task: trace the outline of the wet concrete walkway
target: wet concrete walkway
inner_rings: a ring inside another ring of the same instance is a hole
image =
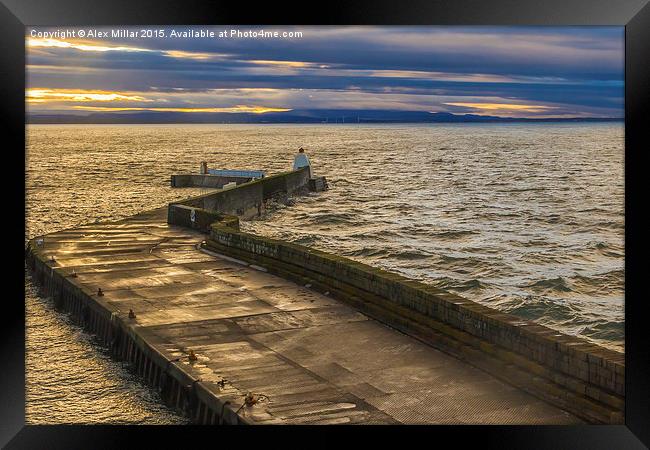
[[[56,256],[55,268],[74,269],[78,275],[73,281],[96,291],[99,286],[105,294],[102,299],[120,310],[120,317],[126,317],[130,308],[138,315],[132,321],[134,329],[170,361],[185,356],[191,348],[199,358],[193,364],[182,358],[183,369],[205,383],[213,383],[215,395],[230,402],[234,411],[242,405],[247,391],[259,395],[260,401],[251,407],[242,407],[238,413],[252,423],[326,424],[362,423],[491,424],[564,424],[583,423],[579,419],[419,341],[369,318],[343,303],[262,271],[202,252],[196,247],[206,236],[188,229],[167,225],[165,207],[115,223],[91,224],[45,236],[43,254]]]

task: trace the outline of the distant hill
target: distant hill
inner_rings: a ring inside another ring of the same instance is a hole
[[[294,110],[286,112],[271,112],[262,114],[246,113],[203,113],[157,112],[149,111],[116,113],[93,113],[85,115],[65,114],[52,115],[40,114],[28,115],[25,123],[40,124],[161,124],[184,123],[226,123],[230,124],[241,123],[259,124],[264,123],[327,123],[331,124],[340,123],[352,124],[361,123],[481,123],[492,122],[589,122],[620,121],[624,118],[581,118],[539,119],[486,116],[471,114],[455,114],[443,112],[432,113],[419,111],[365,110]]]

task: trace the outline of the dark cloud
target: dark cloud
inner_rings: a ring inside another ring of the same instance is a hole
[[[364,93],[364,102],[374,95],[378,104],[390,95],[402,94],[421,109],[425,103],[413,100],[417,95],[443,110],[443,103],[433,101],[437,97],[475,98],[485,97],[490,102],[513,100],[521,103],[544,104],[579,114],[600,114],[621,117],[623,109],[623,27],[282,27],[281,31],[294,30],[303,31],[303,38],[285,39],[130,39],[84,40],[84,45],[133,47],[144,51],[90,51],[86,49],[54,47],[28,47],[28,86],[64,89],[84,89],[174,93],[182,105],[185,94],[213,89],[270,88],[282,90],[354,91]],[[300,94],[282,97],[274,94],[269,100],[298,101]],[[296,106],[290,103],[276,106],[291,108]],[[210,27],[217,31],[233,27]],[[40,104],[32,104],[32,110],[39,110]],[[179,31],[188,27],[173,27]],[[244,29],[261,27],[237,27]]]

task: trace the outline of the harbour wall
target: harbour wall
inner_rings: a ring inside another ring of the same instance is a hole
[[[345,258],[303,246],[239,231],[239,216],[250,217],[260,213],[267,201],[308,190],[309,173],[304,169],[242,184],[232,189],[223,190],[168,205],[167,216],[168,223],[200,230],[210,234],[203,248],[256,265],[276,274],[348,303],[377,320],[406,333],[593,423],[624,423],[625,369],[623,354],[605,349],[525,320],[486,307],[459,296],[413,280]],[[82,285],[68,270],[55,269],[30,242],[26,260],[37,285],[55,301],[57,308],[67,311],[90,332],[98,335],[116,358],[129,362],[134,371],[160,392],[166,403],[188,415],[196,423],[248,423],[229,405],[222,402],[211,384],[192,378],[177,361],[170,360],[156,350],[156,338],[121,314],[100,296]]]
[[[427,342],[512,383],[533,394],[595,423],[624,423],[625,372],[624,355],[506,313],[500,312],[441,289],[345,258],[311,248],[242,232],[218,222],[211,225],[210,238],[204,245],[207,249],[252,263],[265,268],[270,272],[309,286],[348,302],[375,318],[416,337],[423,337]]]
[[[209,233],[211,228],[212,223],[219,222],[224,224],[232,228],[239,229],[239,222],[237,216],[226,215],[205,209],[189,206],[182,204],[171,204],[168,208],[168,212],[167,223],[195,229],[205,233]]]
[[[156,349],[163,347],[156,337],[104,300],[102,296],[78,282],[74,272],[70,269],[55,267],[56,263],[47,259],[36,243],[36,239],[31,239],[26,250],[26,262],[34,282],[38,286],[40,295],[52,297],[57,310],[69,313],[72,319],[86,331],[98,337],[101,343],[109,348],[111,356],[127,363],[129,368],[150,386],[158,391],[165,404],[188,417],[196,424],[215,424],[230,425],[251,423],[246,417],[238,413],[236,406],[226,400],[221,388],[213,383],[204,383],[184,370],[182,358],[170,359]],[[212,223],[220,223],[234,230],[239,230],[239,216],[251,217],[262,212],[266,202],[309,190],[309,170],[302,169],[252,181],[238,177],[198,176],[172,176],[172,186],[184,186],[220,188],[225,184],[235,181],[242,185],[232,189],[222,190],[189,199],[183,202],[170,204],[167,209],[167,223],[195,229],[208,234]]]
[[[224,185],[233,182],[240,184],[248,182],[253,178],[221,176],[205,174],[178,174],[171,176],[171,186],[179,188],[182,187],[220,188]]]
[[[166,405],[191,419],[193,424],[219,424],[226,425],[249,424],[247,418],[238,414],[235,408],[216,391],[213,383],[205,383],[191,376],[184,368],[180,358],[171,361],[156,349],[156,338],[141,327],[131,321],[93,291],[77,282],[69,269],[54,268],[48,260],[39,255],[31,242],[27,249],[26,261],[32,277],[42,296],[51,296],[57,310],[69,313],[73,321],[86,331],[98,337],[101,344],[108,348],[112,357],[127,363],[130,370],[144,380],[146,384],[157,391]]]
[[[290,195],[309,191],[310,174],[308,168],[282,173],[241,184],[234,188],[221,190],[170,204],[170,223],[184,225],[174,221],[176,217],[182,217],[183,213],[177,210],[188,207],[216,213],[234,215],[245,218],[251,218],[262,214],[268,201],[275,200],[280,200]],[[218,177],[226,179],[230,177]]]
[[[280,174],[240,185],[235,188],[189,199],[169,207],[170,223],[198,228],[211,234],[205,245],[210,250],[256,264],[272,272],[332,295],[353,304],[371,316],[409,334],[421,337],[433,345],[508,381],[543,399],[596,423],[624,423],[625,373],[624,355],[509,314],[503,313],[441,289],[345,258],[310,248],[239,231],[238,224],[230,214],[246,218],[261,214],[265,201],[305,189],[309,182],[308,172],[295,171]],[[195,223],[190,223],[187,219],[194,207]]]

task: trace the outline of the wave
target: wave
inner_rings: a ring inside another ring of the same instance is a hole
[[[394,251],[389,254],[390,257],[393,258],[405,260],[416,260],[432,258],[433,256],[432,254],[424,252],[420,250],[414,249],[409,249],[411,250],[406,250],[395,252]]]
[[[593,224],[593,227],[597,228],[620,229],[624,229],[625,225],[623,221],[603,221]]]
[[[487,303],[498,304],[498,308],[508,313],[524,319],[534,321],[550,328],[560,330],[565,333],[582,337],[615,350],[620,351],[624,343],[624,320],[614,318],[599,314],[595,318],[591,307],[580,307],[572,303],[559,300],[535,296],[517,297],[499,296],[508,298]]]
[[[429,235],[433,237],[440,238],[455,239],[465,237],[465,236],[479,234],[479,231],[467,230],[445,230],[447,231],[430,232]]]
[[[576,290],[581,293],[587,295],[592,295],[601,296],[604,294],[622,293],[624,289],[625,274],[624,269],[615,269],[610,271],[602,273],[590,275],[577,275],[572,278]]]
[[[540,191],[544,191],[548,190],[547,188],[543,187],[526,187],[524,188],[515,188],[500,190],[497,192],[510,193],[525,192],[534,191],[532,192]]]
[[[345,252],[345,255],[353,257],[357,256],[372,257],[376,257],[389,260],[401,260],[406,261],[423,260],[433,258],[433,254],[415,248],[399,249],[400,250],[385,248],[367,247],[356,250]]]
[[[306,219],[309,223],[314,224],[330,224],[335,225],[340,224],[355,225],[359,224],[357,215],[350,213],[331,213],[327,212],[329,213],[324,213],[307,215]]]
[[[611,342],[622,341],[624,338],[625,325],[623,320],[618,321],[604,321],[585,327],[581,332],[582,335],[593,339]]]
[[[553,294],[551,293],[585,295],[597,297],[621,293],[624,289],[624,281],[625,275],[623,269],[615,269],[604,273],[588,275],[577,274],[570,277],[561,277],[541,279],[531,283],[517,286],[520,288],[538,293]]]
[[[481,276],[490,276],[505,270],[509,270],[503,261],[488,260],[470,256],[468,257],[456,257],[448,255],[438,255],[438,264],[442,267],[449,270],[460,273],[464,273],[476,275],[481,274]]]
[[[360,242],[386,238],[403,238],[404,234],[390,229],[386,230],[382,230],[372,231],[361,231],[349,234],[348,237],[354,239],[356,239]]]
[[[562,277],[556,277],[558,278],[542,279],[537,281],[530,284],[523,285],[518,287],[533,289],[531,290],[542,291],[570,292],[573,290],[568,280]]]
[[[498,212],[486,212],[478,213],[474,216],[478,219],[501,220],[504,218],[515,217],[521,217],[523,213],[519,212],[507,212],[502,211]]]
[[[448,277],[442,277],[432,281],[429,283],[439,288],[463,292],[465,291],[480,290],[488,288],[490,286],[488,284],[477,279],[461,280]]]
[[[557,253],[557,254],[549,252],[537,252],[535,253],[529,253],[522,256],[521,261],[522,261],[528,264],[537,265],[560,264],[567,264],[567,258],[565,253]]]
[[[499,309],[527,320],[540,321],[545,324],[554,323],[561,323],[567,326],[580,318],[580,312],[577,307],[568,302],[557,299],[552,299],[540,296],[527,295],[525,296],[507,296],[505,301],[502,300]]]

